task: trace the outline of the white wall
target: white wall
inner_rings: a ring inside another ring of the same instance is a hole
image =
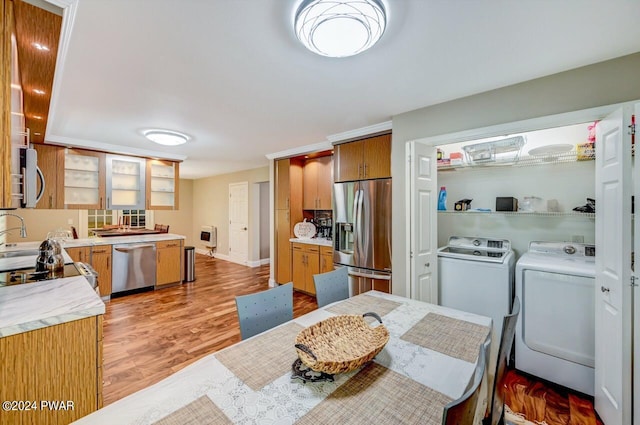
[[[399,295],[407,295],[406,276],[407,242],[406,237],[405,144],[410,141],[429,137],[568,112],[640,99],[640,78],[636,75],[640,65],[640,53],[631,55],[502,88],[401,114],[393,117],[392,165],[393,189],[393,239],[392,243],[393,293]]]

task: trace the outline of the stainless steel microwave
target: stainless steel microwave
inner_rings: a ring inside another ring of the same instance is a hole
[[[35,208],[38,201],[42,198],[45,188],[45,182],[43,174],[37,165],[37,150],[26,146],[14,146],[12,153],[11,179],[12,183],[11,189],[12,193],[12,208]],[[38,179],[40,182],[40,189],[38,192]]]

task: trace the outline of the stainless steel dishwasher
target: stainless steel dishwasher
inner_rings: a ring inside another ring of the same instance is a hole
[[[154,243],[131,243],[129,244],[118,244],[113,246],[113,259],[112,292],[114,294],[126,291],[155,286],[156,280],[156,248]]]

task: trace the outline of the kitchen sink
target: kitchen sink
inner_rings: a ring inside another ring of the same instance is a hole
[[[38,249],[28,249],[24,250],[8,251],[0,252],[0,259],[9,258],[21,257],[26,256],[36,256],[40,253]]]

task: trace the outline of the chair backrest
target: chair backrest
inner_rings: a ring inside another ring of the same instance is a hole
[[[479,353],[473,378],[470,385],[465,393],[459,398],[445,405],[443,414],[442,425],[473,425],[479,397],[481,385],[486,368],[486,349],[485,344],[480,344]]]
[[[78,239],[78,234],[76,228],[73,226],[71,226],[72,235],[73,239]]]
[[[314,282],[318,307],[320,308],[333,302],[349,298],[349,290],[348,271],[347,267],[342,267],[332,271],[320,274],[313,275]]]
[[[155,224],[154,229],[154,230],[159,231],[164,233],[168,233],[169,227],[169,225]]]
[[[264,291],[235,297],[242,339],[246,339],[260,333],[293,319],[293,283],[289,283]]]
[[[489,406],[490,410],[488,418],[489,420],[488,424],[493,425],[497,425],[503,417],[504,413],[504,399],[505,395],[504,384],[504,380],[506,375],[507,361],[514,339],[517,320],[520,312],[520,302],[517,296],[515,297],[511,314],[504,316],[501,337],[497,355],[496,369],[494,377],[493,390],[490,396],[490,402]]]

